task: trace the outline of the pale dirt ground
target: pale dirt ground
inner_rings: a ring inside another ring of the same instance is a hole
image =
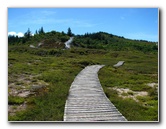
[[[139,96],[148,96],[148,92],[144,91],[133,91],[127,88],[123,88],[113,87],[115,88],[110,88],[117,91],[119,96],[119,97],[126,98],[130,98],[136,101],[137,102],[138,102],[140,101],[136,98]],[[157,91],[158,89],[158,84],[156,83],[148,83],[147,86],[149,86],[153,88],[154,87],[156,87]]]
[[[8,85],[8,96],[18,96],[24,98],[26,98],[32,95],[36,96],[36,92],[38,89],[45,88],[49,85],[45,82],[34,78],[38,77],[36,76],[29,75],[23,74],[21,75],[17,75],[17,77],[13,77],[13,78],[12,82],[9,82]],[[27,106],[26,101],[24,103],[19,105],[20,104],[8,105],[8,111],[9,115],[13,115],[18,111],[25,110]]]

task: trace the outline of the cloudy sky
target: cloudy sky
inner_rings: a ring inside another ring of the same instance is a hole
[[[69,26],[74,34],[83,34],[88,32],[91,33],[101,31],[107,32],[115,35],[122,36],[126,38],[135,39],[139,39],[151,41],[158,41],[158,22],[159,24],[158,17],[158,8],[8,8],[8,34],[22,36],[29,28],[33,34],[34,32],[43,26],[45,32],[51,31],[53,30],[61,32],[62,31],[67,32]]]

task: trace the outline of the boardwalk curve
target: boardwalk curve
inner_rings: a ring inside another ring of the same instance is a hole
[[[69,91],[69,95],[66,101],[64,115],[64,121],[70,121],[74,122],[79,121],[83,121],[87,122],[94,121],[127,121],[125,118],[116,108],[110,101],[106,96],[103,90],[99,81],[97,71],[98,73],[99,69],[103,67],[105,65],[91,65],[93,66],[88,66],[83,69],[76,77],[71,86]]]

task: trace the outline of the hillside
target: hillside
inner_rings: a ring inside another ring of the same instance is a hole
[[[157,51],[158,49],[158,47],[155,42],[150,42],[143,40],[134,40],[123,38],[125,37],[118,36],[104,32],[99,32],[95,33],[87,33],[83,35],[79,35],[75,36],[75,39],[73,43],[73,46],[81,47],[86,48],[103,49],[109,49],[117,51],[134,50],[142,51],[144,52],[153,51]]]
[[[64,42],[65,43],[69,38],[70,37],[66,34],[62,32],[62,33],[54,31],[50,31],[52,32],[43,33],[45,32],[41,33],[37,33],[32,36],[30,33],[29,36],[20,37],[20,38],[16,36],[13,36],[9,35],[8,38],[8,44],[11,45],[31,45],[29,44],[36,46],[36,47],[39,46],[43,48],[54,48],[63,49],[65,46]],[[40,44],[42,45],[39,45]]]
[[[94,49],[99,49],[112,50],[119,51],[132,50],[136,50],[144,52],[157,52],[158,50],[158,46],[156,42],[151,42],[143,40],[135,40],[127,39],[121,36],[118,36],[104,32],[98,32],[96,33],[87,33],[83,35],[76,35],[74,36],[74,40],[72,44],[73,47],[85,48]],[[37,46],[42,43],[41,47],[46,48],[61,48],[61,49],[65,48],[65,44],[64,43],[71,37],[63,32],[62,33],[54,31],[50,31],[52,32],[42,33],[38,33],[33,36],[19,38],[18,37],[10,36],[8,37],[8,41],[9,45],[14,44],[31,44],[35,46]]]
[[[130,121],[158,121],[158,69],[158,45],[152,42],[132,40],[103,32],[81,35],[75,35],[73,41],[71,49],[65,49],[65,42],[70,39],[71,35],[64,33],[53,31],[47,33],[43,32],[32,35],[27,33],[24,37],[10,36],[8,38],[8,95],[9,121],[62,121],[64,112],[65,103],[68,96],[69,89],[74,79],[82,69],[89,65],[97,64],[106,65],[99,72],[99,79],[106,95],[125,117]],[[121,60],[126,62],[121,68],[115,68],[112,66]],[[37,47],[40,43],[44,44],[39,47]],[[34,44],[35,48],[29,46]]]

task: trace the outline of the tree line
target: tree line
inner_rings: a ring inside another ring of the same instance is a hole
[[[104,32],[90,33],[86,33],[82,35],[74,35],[72,32],[70,26],[68,29],[66,34],[64,31],[60,32],[53,31],[45,33],[43,26],[38,30],[36,30],[34,35],[32,35],[32,33],[28,27],[28,30],[24,33],[24,37],[13,36],[9,35],[8,38],[8,43],[11,44],[16,44],[20,43],[27,44],[32,44],[36,43],[36,44],[41,42],[45,44],[45,47],[50,47],[63,48],[64,42],[66,42],[69,38],[70,37],[74,36],[75,37],[72,44],[74,48],[75,47],[79,47],[93,49],[106,49],[118,51],[131,50],[136,50],[144,52],[151,52],[149,51],[157,52],[158,50],[158,46],[156,42],[151,42],[144,40],[135,40],[127,39],[122,36],[119,36],[111,34]]]
[[[43,40],[41,39],[44,38],[45,40],[45,36],[43,35],[47,35],[51,33],[55,35],[61,32],[57,32],[56,34],[56,31],[47,32],[47,33],[45,32],[43,27],[42,27],[38,30],[36,30],[34,34],[31,32],[30,28],[27,28],[29,29],[25,32],[23,37],[19,37],[16,35],[17,36],[13,35],[8,35],[8,44],[12,44],[25,43],[31,40],[37,39],[36,37],[38,37],[38,39]],[[70,26],[67,31],[67,33],[66,33],[63,31],[60,33],[64,36],[62,37],[61,35],[60,39],[61,37],[61,41],[63,41],[63,43],[66,38],[63,37],[66,36],[74,36],[74,34],[72,32]]]

